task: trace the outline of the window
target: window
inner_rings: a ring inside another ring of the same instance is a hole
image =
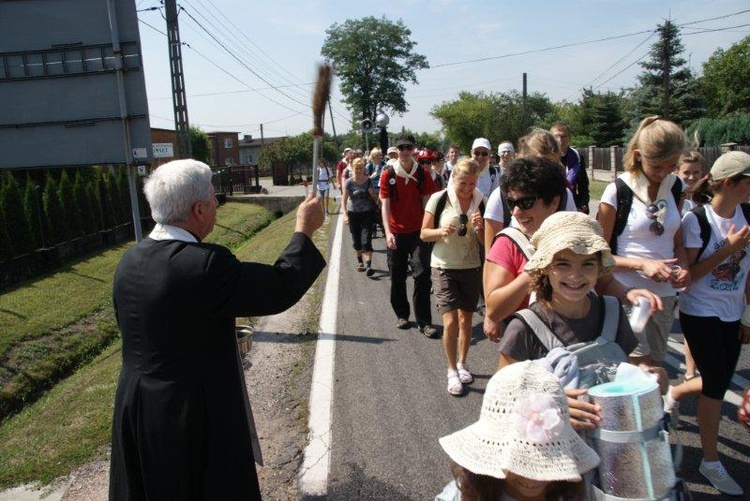
[[[224,141],[224,145],[225,149],[231,149],[233,145],[233,142],[231,138],[225,138]]]

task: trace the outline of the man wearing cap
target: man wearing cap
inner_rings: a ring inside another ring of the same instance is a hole
[[[399,156],[399,151],[397,147],[396,146],[392,146],[387,149],[387,158],[386,162],[389,164],[393,164],[394,163],[398,160]]]
[[[589,188],[589,181],[585,166],[585,161],[575,149],[569,147],[571,135],[570,128],[566,125],[562,123],[556,123],[551,126],[550,132],[556,139],[560,146],[561,154],[560,161],[566,168],[566,182],[573,195],[574,202],[577,209],[585,214],[589,214],[589,203],[590,199]]]
[[[401,329],[409,329],[410,306],[408,301],[406,284],[409,262],[411,264],[414,287],[413,299],[415,316],[420,331],[427,337],[434,337],[437,331],[432,324],[430,297],[431,280],[430,275],[430,252],[428,244],[419,239],[424,213],[424,207],[431,194],[437,191],[429,171],[424,167],[419,165],[412,155],[415,145],[413,136],[402,136],[397,141],[398,159],[383,170],[380,182],[380,194],[383,223],[388,251],[388,262],[391,279],[390,301],[397,318],[397,327]]]
[[[498,147],[499,164],[498,165],[500,169],[500,177],[504,174],[506,168],[511,164],[515,157],[515,152],[513,144],[509,141],[502,141]]]
[[[500,171],[498,167],[490,165],[491,146],[489,140],[485,138],[476,138],[473,143],[471,153],[472,159],[478,163],[481,168],[480,173],[477,179],[476,189],[480,190],[487,199],[494,189],[499,186]],[[449,181],[449,185],[452,181],[452,176]]]

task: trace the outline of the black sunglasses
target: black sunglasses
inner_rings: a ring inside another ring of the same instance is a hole
[[[656,220],[656,213],[660,210],[655,204],[651,204],[646,207],[646,214],[648,218],[652,220],[652,223],[650,224],[649,229],[652,233],[658,236],[662,235],[665,230],[663,224]]]
[[[414,145],[401,145],[397,147],[399,151],[409,150],[413,150],[414,149]]]
[[[485,151],[473,151],[474,155],[479,156],[488,156],[489,154],[489,152]]]
[[[532,208],[534,204],[540,197],[536,196],[529,196],[516,199],[514,199],[506,196],[506,200],[511,211],[517,206],[522,210],[528,210]]]
[[[468,222],[468,216],[465,214],[460,214],[458,218],[459,226],[457,233],[460,236],[466,236],[468,230],[467,226]]]

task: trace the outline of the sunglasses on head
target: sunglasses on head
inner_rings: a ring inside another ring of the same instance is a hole
[[[397,147],[399,151],[409,150],[413,150],[414,149],[414,145],[401,145]]]
[[[528,210],[532,208],[534,204],[540,197],[536,196],[528,196],[515,199],[508,197],[506,199],[508,206],[511,211],[516,207],[519,207],[520,210]]]
[[[659,210],[658,206],[654,204],[650,204],[650,205],[646,207],[646,216],[653,221],[652,222],[649,227],[649,230],[654,234],[658,236],[662,235],[665,230],[663,224],[658,221],[656,214]]]
[[[488,156],[490,153],[486,151],[473,151],[474,155],[479,156]]]
[[[466,236],[468,229],[467,227],[468,223],[468,216],[465,214],[460,214],[458,218],[459,226],[457,233],[460,236]]]

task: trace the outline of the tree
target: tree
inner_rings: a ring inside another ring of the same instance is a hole
[[[708,109],[712,117],[717,117],[736,112],[750,112],[750,61],[750,35],[733,45],[726,52],[721,48],[717,49],[709,59],[703,63],[703,75],[701,83]]]
[[[411,39],[411,32],[400,19],[394,23],[383,16],[380,20],[371,16],[356,20],[349,19],[342,23],[335,23],[326,30],[326,39],[321,49],[321,55],[328,61],[332,63],[336,74],[341,80],[340,88],[347,106],[356,122],[365,117],[374,119],[379,111],[388,111],[402,115],[408,108],[405,98],[405,82],[417,83],[416,70],[430,68],[426,56],[415,53],[414,47],[418,44]]]
[[[52,175],[48,174],[43,193],[43,201],[46,229],[47,227],[47,234],[49,239],[48,244],[53,245],[65,242],[68,238],[67,218],[65,216],[58,194],[57,183]]]
[[[2,201],[2,207],[5,217],[8,235],[11,244],[16,255],[26,253],[34,250],[34,248],[24,210],[22,192],[14,176],[10,171],[6,171],[5,178],[0,198]]]
[[[575,144],[579,146],[595,145],[600,147],[604,147],[622,144],[626,125],[623,112],[624,100],[622,95],[611,92],[603,93],[595,92],[591,89],[584,89],[579,108],[580,128],[577,132]],[[582,141],[585,137],[589,141]]]
[[[679,27],[667,19],[663,24],[657,26],[656,30],[659,38],[651,47],[649,59],[640,63],[644,70],[638,77],[640,86],[632,91],[633,109],[634,115],[630,117],[635,124],[647,115],[660,115],[684,126],[689,125],[690,121],[699,118],[705,112],[700,93],[699,83],[681,55],[685,51],[681,41]]]
[[[729,116],[718,118],[703,118],[696,121],[687,129],[686,133],[689,138],[693,138],[696,132],[702,144],[706,146],[719,146],[724,143],[734,142],[745,145],[750,144],[750,113],[735,113]]]
[[[435,106],[431,111],[431,115],[440,121],[446,133],[447,140],[451,143],[459,145],[462,151],[468,151],[474,139],[478,137],[484,137],[496,144],[507,139],[516,143],[518,138],[526,134],[532,126],[544,127],[548,128],[551,124],[555,108],[545,94],[534,93],[527,97],[525,107],[521,95],[517,90],[505,93],[480,93],[460,92],[458,100]]]
[[[73,187],[67,172],[63,169],[60,179],[60,183],[58,189],[58,195],[63,212],[67,219],[67,227],[69,232],[66,239],[71,238],[75,238],[83,235],[82,225],[80,215],[80,205],[76,199]]]
[[[212,146],[207,134],[198,127],[194,126],[190,126],[189,132],[192,149],[193,158],[209,165],[212,163]]]
[[[23,202],[25,217],[29,228],[31,241],[33,250],[43,246],[40,222],[41,216],[37,199],[36,181],[27,173]]]
[[[75,176],[73,190],[80,212],[82,231],[86,234],[96,233],[98,222],[96,215],[95,206],[91,204],[86,186],[86,182],[82,170],[78,169]]]
[[[275,162],[285,162],[298,173],[310,176],[312,175],[312,153],[313,137],[311,132],[307,132],[299,135],[285,138],[265,146],[262,150],[259,159],[259,165],[261,170],[270,170]],[[327,159],[329,162],[334,161],[338,161],[339,155],[329,135],[325,135],[322,146],[321,158]]]

